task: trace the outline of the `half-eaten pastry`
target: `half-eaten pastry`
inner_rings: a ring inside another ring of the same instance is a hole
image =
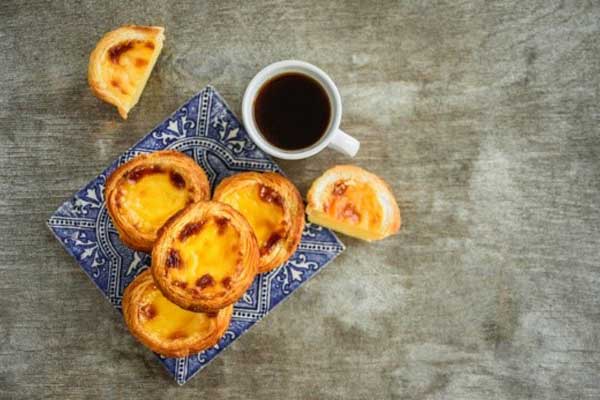
[[[117,107],[118,111],[122,118],[126,119],[128,113],[138,101],[162,49],[164,38],[164,28],[155,26],[141,26],[127,25],[105,34],[97,44],[90,57],[88,69],[88,82],[94,94],[99,98]]]
[[[393,195],[387,184],[379,177],[356,166],[344,165],[331,168],[313,182],[307,196],[307,214],[310,221],[354,237],[369,241],[382,239],[395,233],[399,230],[401,221],[399,208]]]

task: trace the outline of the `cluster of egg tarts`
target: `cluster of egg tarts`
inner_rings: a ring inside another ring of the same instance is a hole
[[[249,287],[258,273],[267,272],[284,263],[295,251],[301,239],[305,218],[304,204],[298,190],[288,179],[277,173],[242,172],[222,180],[215,189],[211,199],[209,182],[204,172],[193,159],[180,152],[167,150],[138,156],[116,169],[107,180],[105,195],[108,210],[123,243],[134,249],[152,254],[151,267],[137,276],[125,290],[122,306],[125,322],[134,336],[153,351],[168,357],[179,357],[198,352],[216,344],[227,329],[233,313],[233,305]],[[308,217],[315,222],[366,240],[380,239],[396,232],[400,224],[400,215],[396,202],[384,182],[358,167],[342,166],[332,168],[314,182],[308,194]]]
[[[152,350],[166,356],[181,356],[200,351],[215,344],[228,328],[234,304],[250,286],[257,273],[269,271],[284,262],[292,255],[299,243],[304,225],[304,207],[298,191],[290,181],[279,174],[247,172],[237,174],[223,180],[216,189],[211,201],[209,183],[205,173],[190,157],[175,151],[160,151],[151,154],[138,156],[114,171],[107,181],[105,195],[108,210],[123,242],[131,248],[153,254],[151,268],[138,276],[126,289],[122,304],[125,321],[133,335]]]

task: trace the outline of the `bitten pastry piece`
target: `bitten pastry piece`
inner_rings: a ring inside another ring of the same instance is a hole
[[[119,28],[104,35],[91,54],[88,69],[88,79],[91,89],[98,98],[116,106],[121,117],[126,119],[128,113],[137,103],[162,49],[164,38],[164,28],[155,26],[141,26],[127,25]]]
[[[216,344],[228,328],[233,312],[233,305],[213,313],[196,313],[182,309],[165,298],[155,284],[150,271],[146,270],[136,277],[134,281],[126,288],[122,302],[122,308],[125,321],[132,334],[141,342],[153,351],[168,357],[182,357],[199,352]]]
[[[260,252],[259,272],[265,272],[271,270],[285,262],[294,252],[299,244],[304,226],[304,208],[301,196],[296,188],[288,179],[277,173],[268,173],[247,172],[237,174],[223,180],[217,187],[213,196],[213,200],[223,202],[230,205],[241,213],[248,220],[256,235]]]
[[[236,302],[250,286],[257,272],[259,253],[257,242],[251,227],[243,216],[231,207],[223,203],[211,201],[194,203],[183,210],[167,222],[160,232],[152,252],[152,272],[158,287],[168,299],[183,308],[194,311],[215,311]]]
[[[379,177],[356,166],[345,165],[331,168],[314,181],[308,193],[307,215],[310,221],[354,237],[369,241],[382,239],[397,232],[401,223],[399,208],[393,195],[386,183]]]
[[[180,152],[167,150],[136,157],[114,171],[107,181],[105,192],[107,208],[122,241],[131,248],[147,252],[151,251],[159,229],[170,217],[187,205],[200,200],[207,200],[210,195],[210,188],[206,175],[193,159]]]

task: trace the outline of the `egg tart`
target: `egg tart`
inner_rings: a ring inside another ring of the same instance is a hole
[[[229,325],[233,311],[233,306],[226,307],[216,312],[208,313],[197,313],[182,309],[165,298],[155,284],[150,271],[146,270],[139,275],[126,289],[122,301],[122,309],[126,324],[133,335],[142,343],[153,351],[167,357],[182,357],[199,352],[216,344],[226,331]]]
[[[308,219],[312,222],[319,224],[348,235],[369,241],[382,239],[395,233],[399,230],[401,221],[399,208],[393,195],[387,184],[377,176],[356,166],[346,165],[331,168],[314,181],[308,193],[307,199],[308,203],[307,208]]]
[[[284,263],[294,252],[299,244],[304,226],[304,207],[301,196],[295,186],[288,179],[277,173],[244,172],[234,175],[223,180],[214,191],[213,199],[230,205],[241,213],[248,221],[252,227],[257,238],[260,253],[259,272],[266,272]]]
[[[119,113],[123,119],[127,118],[128,113],[138,101],[162,49],[164,38],[164,28],[155,26],[141,26],[127,25],[119,28],[104,35],[98,43],[91,54],[88,69],[88,81],[91,89],[98,98],[116,106]]]
[[[191,204],[168,221],[160,231],[152,252],[152,264],[151,268],[156,284],[167,298],[181,307],[193,311],[215,311],[236,302],[250,286],[256,274],[259,260],[259,251],[256,239],[251,227],[243,216],[227,204],[211,201]]]
[[[209,199],[210,187],[204,172],[193,159],[180,152],[166,150],[138,156],[116,169],[107,180],[105,194],[107,208],[122,241],[133,249],[150,252],[157,237],[158,230],[171,216],[192,202]]]

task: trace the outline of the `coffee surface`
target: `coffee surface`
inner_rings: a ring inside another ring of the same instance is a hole
[[[279,148],[286,150],[297,150],[306,148],[318,142],[326,132],[331,119],[331,105],[325,89],[314,79],[301,73],[286,73],[275,77],[267,82],[260,88],[254,104],[254,116],[258,129],[267,141]]]

